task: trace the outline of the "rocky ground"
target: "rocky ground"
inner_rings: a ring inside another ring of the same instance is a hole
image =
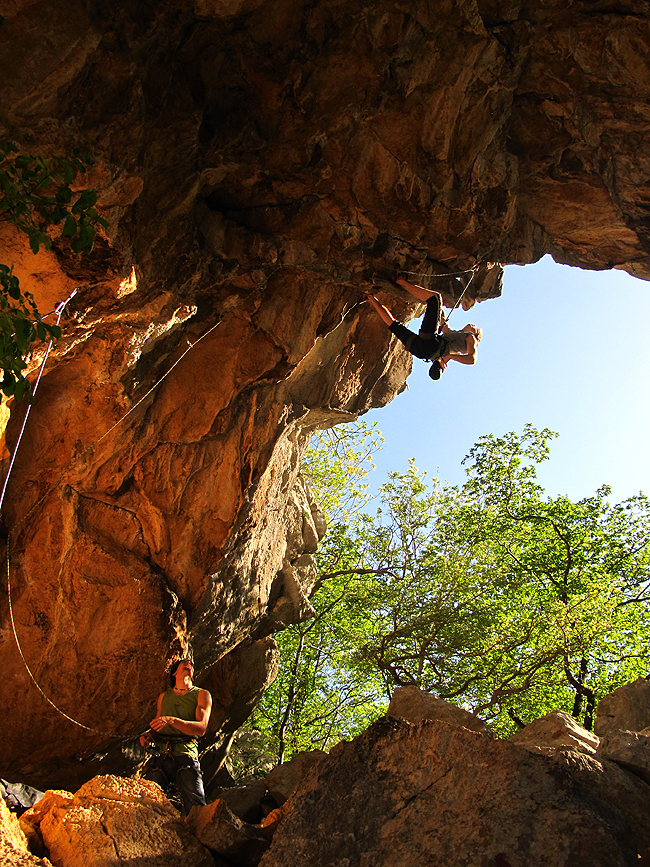
[[[51,791],[17,819],[0,798],[0,854],[6,867],[33,865],[61,867],[125,867],[136,864],[152,867],[282,867],[370,867],[444,865],[448,867],[622,867],[650,865],[650,682],[640,679],[602,700],[597,709],[599,736],[580,727],[567,713],[555,712],[532,723],[508,740],[497,740],[487,726],[471,714],[412,687],[397,689],[386,715],[352,741],[339,744],[329,752],[301,753],[260,780],[227,790],[205,807],[195,807],[184,822],[156,784],[141,780],[99,775],[75,792]],[[649,724],[642,732],[621,729],[633,716],[637,725]]]

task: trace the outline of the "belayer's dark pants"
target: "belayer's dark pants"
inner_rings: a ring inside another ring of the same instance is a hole
[[[201,771],[199,762],[193,757],[185,754],[175,756],[168,753],[154,757],[143,777],[159,784],[165,792],[170,782],[175,784],[183,803],[183,814],[186,815],[194,805],[206,805]]]

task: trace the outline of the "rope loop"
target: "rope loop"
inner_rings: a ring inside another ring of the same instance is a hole
[[[89,732],[108,738],[121,737],[116,733],[102,731],[77,721],[56,705],[40,686],[25,657],[17,632],[13,608],[11,582],[10,543],[11,533],[6,539],[6,562],[8,605],[13,636],[22,661],[33,684],[49,705],[68,721]],[[194,347],[220,325],[219,320],[193,343],[187,340],[188,347],[164,375],[160,377],[139,401],[132,407],[94,443],[88,446],[73,460],[73,464],[97,445],[106,437],[152,393]],[[0,498],[0,510],[3,503],[9,480],[32,406],[31,402],[28,406],[4,482]],[[39,503],[60,485],[65,476],[65,472],[50,486],[46,492],[32,507],[15,529],[23,523]],[[49,343],[32,392],[32,397],[36,394],[53,342],[51,338]],[[68,302],[77,294],[78,286],[66,300],[57,304],[54,311],[57,315],[56,323],[58,326]]]

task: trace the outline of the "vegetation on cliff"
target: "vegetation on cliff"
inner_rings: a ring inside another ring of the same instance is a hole
[[[8,220],[28,237],[31,250],[36,255],[42,245],[48,250],[52,248],[51,227],[62,225],[61,236],[70,242],[73,253],[92,252],[97,226],[109,225],[94,209],[97,198],[96,191],[89,189],[73,191],[74,179],[93,163],[89,155],[78,151],[71,158],[55,157],[51,159],[22,153],[14,142],[3,140],[0,144],[0,220]],[[36,342],[61,337],[59,325],[47,323],[39,311],[32,294],[28,291],[22,292],[12,266],[0,263],[0,368],[3,373],[0,389],[6,396],[14,396],[19,400],[32,390],[25,376],[26,360]]]

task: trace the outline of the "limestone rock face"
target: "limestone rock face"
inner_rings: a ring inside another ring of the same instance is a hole
[[[95,189],[109,226],[88,257],[76,256],[59,237],[50,253],[32,256],[20,235],[3,225],[0,239],[5,257],[45,312],[79,286],[40,387],[7,489],[2,515],[8,535],[12,606],[18,640],[38,687],[67,717],[58,714],[31,680],[18,651],[4,589],[0,598],[0,651],[5,665],[0,704],[21,707],[20,723],[4,732],[5,774],[43,788],[77,783],[94,772],[74,757],[132,732],[163,685],[165,661],[192,644],[200,680],[228,652],[309,614],[314,544],[323,526],[298,475],[299,455],[309,431],[385,404],[404,387],[412,360],[359,299],[375,277],[390,277],[396,267],[441,290],[450,305],[463,291],[456,277],[431,278],[480,266],[462,305],[499,295],[501,275],[489,262],[531,262],[550,251],[559,261],[590,268],[618,267],[649,277],[647,217],[650,170],[646,146],[650,90],[649,13],[640,0],[612,4],[475,0],[423,4],[324,0],[163,0],[155,5],[122,0],[11,0],[0,29],[0,135],[37,154],[70,154],[78,145],[91,151],[97,164],[82,182]],[[16,442],[25,407],[7,408],[6,458]],[[399,294],[381,293],[402,320],[418,311]]]
[[[116,867],[128,863],[163,863],[168,867],[213,867],[213,861],[210,855],[191,833],[156,784],[143,780],[130,780],[107,776],[94,778],[79,789],[70,802],[52,806],[48,813],[40,821],[41,832],[53,862],[59,867]]]
[[[601,740],[597,752],[599,757],[613,761],[644,779],[646,783],[650,783],[650,736],[628,731],[609,731]]]
[[[387,715],[401,718],[413,723],[418,723],[425,719],[442,721],[451,725],[459,725],[490,737],[495,737],[494,733],[487,724],[472,714],[457,706],[443,700],[414,686],[399,687],[394,691],[387,711]]]
[[[218,799],[206,806],[193,807],[188,817],[188,826],[202,843],[217,854],[242,867],[256,867],[263,853],[269,846],[268,840],[260,830],[242,821],[231,811],[223,800]]]
[[[427,719],[416,725],[386,716],[350,743],[339,744],[315,767],[284,807],[286,815],[276,830],[271,847],[260,862],[261,866],[332,867],[345,863],[348,867],[443,864],[447,867],[481,867],[488,864],[520,866],[541,864],[558,867],[625,867],[650,854],[650,816],[647,811],[648,785],[615,766],[576,752],[559,762],[506,741],[488,739],[466,729]]]
[[[17,817],[10,811],[2,797],[0,797],[0,863],[5,867],[53,867],[48,859],[35,856],[29,852],[27,840],[21,828]]]
[[[301,751],[289,761],[274,767],[265,778],[265,786],[269,793],[279,806],[283,805],[287,799],[297,788],[302,780],[311,769],[319,763],[326,753],[321,750]]]
[[[624,730],[635,732],[639,732],[650,725],[650,681],[643,678],[639,678],[631,683],[626,684],[616,689],[610,694],[606,696],[597,704],[594,732],[601,737],[611,731]]]
[[[562,747],[568,747],[592,754],[596,753],[599,743],[599,738],[581,726],[567,713],[560,711],[554,711],[531,723],[509,738],[510,742],[532,749],[554,749]]]

